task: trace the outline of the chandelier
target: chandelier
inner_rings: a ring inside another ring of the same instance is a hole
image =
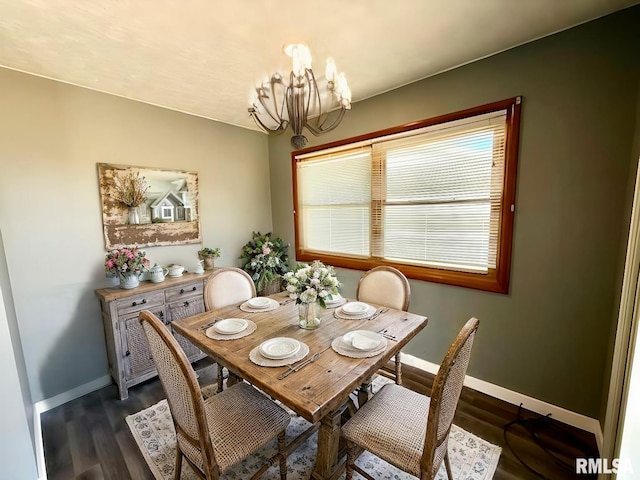
[[[282,134],[290,125],[294,133],[290,144],[297,149],[303,148],[308,140],[302,133],[304,127],[317,136],[335,129],[351,106],[351,93],[344,73],[338,74],[334,60],[330,56],[326,62],[325,83],[319,86],[311,66],[311,55],[308,46],[303,44],[295,44],[285,47],[285,53],[293,58],[288,86],[278,72],[256,87],[252,104],[248,111],[259,127],[268,133]]]

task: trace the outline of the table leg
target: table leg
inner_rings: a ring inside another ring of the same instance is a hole
[[[370,396],[371,389],[372,377],[368,377],[370,378],[365,379],[358,388],[357,392],[358,398],[358,408],[361,408],[368,400]]]
[[[341,419],[343,413],[346,408],[346,403],[338,409],[331,412],[321,419],[318,435],[318,445],[316,462],[311,478],[318,480],[327,480],[336,478],[340,437]]]

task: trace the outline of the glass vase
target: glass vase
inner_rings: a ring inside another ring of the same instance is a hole
[[[319,327],[322,314],[322,307],[317,301],[312,303],[302,303],[298,304],[298,324],[300,328],[307,329],[315,329]]]

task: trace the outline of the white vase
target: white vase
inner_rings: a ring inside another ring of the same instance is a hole
[[[300,328],[307,329],[315,329],[319,327],[322,314],[322,307],[317,301],[312,303],[302,303],[298,304],[298,324]]]
[[[123,275],[120,276],[120,288],[125,289],[131,289],[136,288],[139,284],[139,275],[136,273],[131,273],[133,274]]]
[[[139,214],[137,207],[129,207],[128,212],[128,223],[133,225],[134,224],[138,224],[140,223],[140,219]]]
[[[120,282],[119,278],[117,274],[113,274],[109,272],[107,272],[105,276],[108,280],[110,286],[115,287],[119,286]]]

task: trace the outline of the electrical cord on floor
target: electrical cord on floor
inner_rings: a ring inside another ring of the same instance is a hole
[[[503,431],[505,444],[521,464],[535,475],[545,480],[552,480],[534,469],[525,462],[517,453],[509,442],[507,434],[510,428],[516,425],[521,425],[531,436],[535,444],[553,459],[555,463],[572,472],[574,471],[574,465],[566,462],[557,456],[538,434],[545,429],[554,438],[562,438],[563,442],[571,445],[582,452],[582,457],[587,457],[592,455],[591,448],[574,435],[555,424],[551,420],[551,413],[544,417],[528,418],[523,418],[522,413],[522,402],[518,408],[518,415],[516,419],[508,423],[503,427]]]

